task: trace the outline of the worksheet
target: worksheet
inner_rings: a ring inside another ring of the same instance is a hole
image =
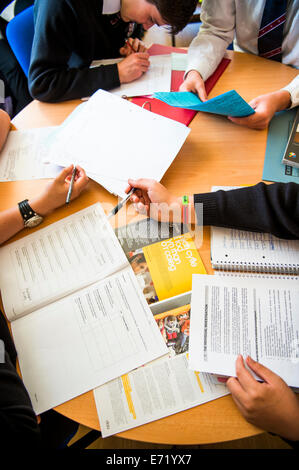
[[[118,87],[110,90],[110,93],[120,96],[124,95],[128,97],[150,95],[158,91],[168,92],[170,91],[171,81],[172,59],[171,54],[167,55],[150,56],[150,66],[146,73],[145,73],[139,78],[129,83],[122,84]],[[97,67],[103,65],[108,65],[118,63],[124,58],[118,59],[110,59],[94,61],[92,62],[91,67]]]
[[[127,265],[127,259],[107,218],[101,205],[97,203],[16,241],[0,248],[0,264],[6,268],[0,270],[0,285],[5,313],[10,321],[19,316],[24,315],[46,304],[103,278]]]
[[[249,355],[256,361],[261,363],[283,378],[289,386],[299,387],[299,318],[297,313],[299,308],[299,283],[298,278],[291,280],[264,278],[259,278],[200,275],[193,275],[192,286],[190,338],[189,349],[190,369],[222,375],[235,376],[235,361],[240,353],[245,358]]]
[[[63,298],[12,322],[12,332],[18,355],[23,381],[31,399],[34,410],[37,414],[41,413],[109,381],[165,354],[167,349],[151,312],[144,298],[132,269],[128,267],[106,279],[95,283],[88,287]]]

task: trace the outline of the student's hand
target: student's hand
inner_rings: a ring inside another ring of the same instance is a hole
[[[265,382],[258,382],[245,367],[242,356],[238,356],[236,363],[236,370],[237,378],[231,377],[226,382],[228,388],[238,408],[247,421],[267,431],[272,432],[291,440],[299,440],[299,402],[294,393],[280,377],[264,366],[249,357],[246,360],[246,365]]]
[[[145,45],[140,39],[136,38],[130,38],[126,41],[132,46],[130,47],[126,42],[125,44],[119,51],[121,55],[126,57],[136,52],[147,52],[147,49]]]
[[[131,195],[130,199],[135,205],[137,211],[157,220],[167,222],[171,222],[176,219],[175,215],[177,215],[178,220],[181,221],[181,204],[178,198],[173,195],[161,184],[154,180],[148,179],[141,179],[135,180],[129,179],[129,185],[125,192],[129,192],[133,187],[136,188],[135,192]]]
[[[46,187],[40,196],[29,201],[29,203],[34,210],[39,214],[43,216],[48,214],[57,208],[65,204],[73,169],[73,164],[68,167],[64,168],[58,176],[50,183]],[[77,169],[71,197],[72,200],[78,197],[89,181],[84,170],[80,166],[76,166]]]
[[[150,65],[149,58],[149,53],[135,53],[130,55],[117,64],[119,76],[120,83],[128,83],[133,81],[141,77],[143,73],[147,71]]]
[[[184,81],[181,85],[179,89],[179,91],[187,91],[192,92],[198,95],[202,102],[207,100],[207,95],[204,82],[200,74],[200,73],[195,70],[190,70],[192,71],[189,71]]]
[[[275,92],[259,96],[248,103],[255,111],[255,113],[247,117],[240,118],[232,117],[228,117],[233,123],[255,129],[261,130],[266,128],[269,124],[272,118],[276,112],[286,109],[291,105],[291,101],[289,92],[285,90],[280,90]]]

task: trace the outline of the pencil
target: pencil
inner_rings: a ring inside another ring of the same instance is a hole
[[[66,204],[68,204],[70,201],[71,196],[74,182],[76,173],[76,166],[74,166],[71,179],[70,184],[68,191],[66,200]]]
[[[132,188],[124,199],[112,209],[108,215],[108,219],[117,214],[117,213],[126,203],[130,198],[130,197],[133,193],[135,190],[135,188]]]
[[[125,42],[135,54],[135,52],[136,52],[131,44],[127,38]]]

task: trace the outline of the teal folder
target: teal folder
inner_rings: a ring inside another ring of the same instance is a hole
[[[294,119],[295,119],[297,108],[284,111],[275,114],[269,125],[263,172],[262,180],[276,182],[294,182],[299,183],[299,168],[289,166],[282,163],[282,159],[286,148]]]
[[[158,92],[153,94],[154,98],[158,99],[171,106],[217,114],[235,117],[243,117],[251,115],[255,112],[251,106],[234,90],[231,90],[227,92],[204,102],[201,101],[196,94],[189,92]]]

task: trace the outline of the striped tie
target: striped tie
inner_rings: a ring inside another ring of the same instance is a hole
[[[265,58],[281,62],[282,58],[282,51],[283,31],[285,20],[286,20],[287,0],[266,0],[262,19],[258,39],[258,47],[259,55]]]

